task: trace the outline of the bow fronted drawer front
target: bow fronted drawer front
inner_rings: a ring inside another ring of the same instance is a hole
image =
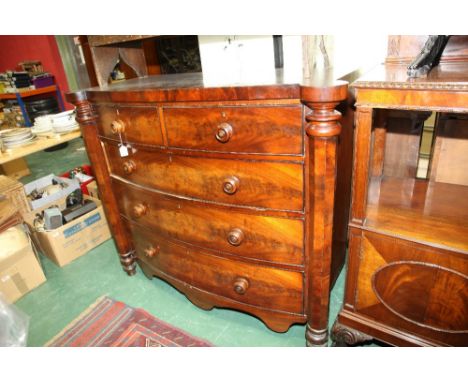
[[[303,151],[302,108],[300,104],[293,106],[233,107],[198,107],[164,108],[164,117],[169,147],[175,147],[199,150],[242,153],[282,154],[301,155]]]

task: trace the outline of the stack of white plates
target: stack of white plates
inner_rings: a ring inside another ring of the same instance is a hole
[[[36,137],[29,128],[17,128],[2,132],[1,137],[3,141],[5,148],[9,149],[19,147],[31,143]]]
[[[79,126],[75,118],[75,112],[73,109],[72,111],[68,111],[56,114],[51,115],[49,116],[51,120],[52,126],[54,131],[59,134],[64,134],[73,131],[78,130]]]
[[[33,126],[31,129],[32,133],[37,135],[40,136],[47,136],[54,133],[54,132],[50,115],[43,115],[45,116],[40,116],[35,118],[35,121]]]

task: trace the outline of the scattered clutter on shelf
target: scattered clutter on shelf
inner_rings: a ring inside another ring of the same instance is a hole
[[[53,85],[55,83],[54,76],[47,72],[44,72],[43,67],[40,61],[27,61],[23,62],[20,62],[15,70],[10,70],[0,73],[0,93],[14,93],[21,89],[36,89]]]
[[[24,101],[26,110],[31,121],[33,122],[39,117],[43,116],[47,116],[55,114],[60,113],[60,109],[56,98],[52,96],[47,96],[47,97],[31,100],[28,99]]]
[[[18,63],[18,68],[22,70],[23,71],[27,72],[32,76],[43,73],[44,72],[43,67],[41,61],[35,60],[29,60]]]
[[[24,117],[19,106],[16,101],[12,100],[6,100],[0,103],[0,109],[4,109],[0,114],[0,131],[3,129],[18,127],[22,127],[25,126],[25,122]]]
[[[36,118],[42,116],[59,113],[65,109],[63,103],[62,97],[53,75],[43,71],[42,64],[38,61],[27,61],[18,64],[16,71],[10,70],[0,74],[0,99],[5,100],[0,106],[3,110],[0,114],[0,129],[25,126],[30,127]]]

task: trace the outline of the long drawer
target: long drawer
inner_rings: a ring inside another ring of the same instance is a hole
[[[105,143],[110,167],[112,173],[136,183],[177,195],[222,203],[283,210],[303,211],[303,168],[301,163],[294,163],[221,159],[175,155],[162,152],[138,150],[129,156],[120,158],[117,146],[111,143]]]
[[[260,266],[210,255],[184,246],[171,243],[157,237],[154,233],[135,226],[130,225],[137,256],[159,270],[177,279],[200,289],[243,303],[279,311],[294,313],[303,313],[302,293],[303,289],[303,273]]]
[[[293,106],[245,107],[214,107],[164,108],[164,117],[169,146],[175,147],[204,150],[246,153],[299,154],[303,153],[302,114],[302,108],[300,104]]]
[[[119,140],[121,139],[126,142],[133,142],[161,146],[163,145],[163,141],[158,110],[155,106],[151,107],[136,106],[104,105],[95,105],[98,115],[98,125],[99,133],[104,136],[113,139]]]
[[[136,222],[155,229],[160,234],[167,237],[210,249],[229,253],[248,258],[286,264],[303,265],[303,243],[304,237],[302,220],[255,215],[230,211],[226,209],[210,207],[199,203],[176,198],[141,189],[113,179],[113,187],[118,197],[119,209],[127,218]]]

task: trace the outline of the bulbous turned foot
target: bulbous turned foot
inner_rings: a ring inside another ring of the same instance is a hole
[[[130,251],[130,252],[124,254],[120,254],[120,262],[124,271],[130,276],[135,275],[136,273],[136,264],[134,251]]]
[[[336,321],[332,328],[331,337],[333,342],[333,346],[338,346],[336,347],[345,346],[352,346],[363,342],[372,340],[373,338],[367,335],[356,330],[343,325]]]
[[[323,347],[328,345],[328,330],[327,328],[318,330],[311,328],[308,324],[306,327],[306,335],[305,333],[306,341],[306,345],[309,347]]]

